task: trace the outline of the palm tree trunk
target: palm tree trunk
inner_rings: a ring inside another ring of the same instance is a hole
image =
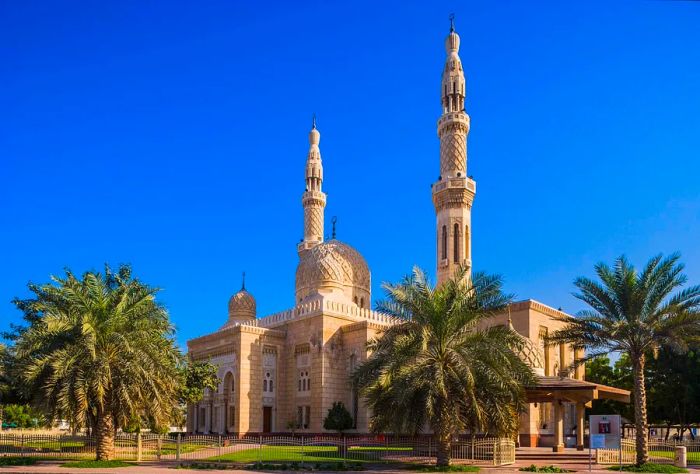
[[[112,414],[108,412],[103,412],[97,414],[96,430],[95,430],[97,439],[96,456],[96,460],[110,460],[114,458],[115,445],[115,429],[114,420]]]
[[[451,450],[452,432],[449,427],[449,423],[441,420],[437,423],[436,430],[434,427],[434,432],[436,436],[437,448],[437,461],[436,463],[438,467],[445,467],[450,465],[451,459]],[[444,419],[445,417],[440,417]]]
[[[636,462],[637,466],[644,464],[648,461],[648,444],[647,421],[646,396],[644,371],[645,363],[645,357],[643,354],[636,358],[633,357],[634,396],[635,427],[636,443]]]

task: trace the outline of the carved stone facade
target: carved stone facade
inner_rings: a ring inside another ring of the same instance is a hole
[[[302,198],[304,213],[304,239],[297,247],[299,258],[293,308],[261,318],[256,318],[256,301],[244,287],[230,298],[228,321],[216,332],[188,341],[189,356],[196,360],[209,360],[218,366],[221,382],[216,391],[206,394],[199,404],[188,407],[188,432],[234,434],[269,432],[323,432],[323,420],[334,402],[342,401],[354,417],[355,432],[367,433],[370,413],[350,382],[351,372],[368,357],[366,344],[384,329],[400,322],[371,309],[371,275],[366,261],[356,249],[335,239],[324,241],[324,212],[327,195],[322,191],[323,169],[319,145],[320,135],[315,122],[309,136],[310,146],[306,161],[305,188]],[[463,69],[458,55],[459,37],[452,28],[446,42],[447,58],[442,80],[442,115],[437,123],[440,140],[440,176],[432,189],[437,221],[436,242],[438,284],[451,277],[460,264],[471,267],[471,212],[477,184],[467,175],[467,137],[471,120],[464,110],[466,88]],[[566,369],[575,358],[583,356],[568,347],[553,347],[544,343],[546,335],[562,327],[565,313],[531,300],[512,304],[506,314],[497,316],[487,325],[508,324],[526,340],[520,355],[541,377],[558,375],[583,380],[583,368],[569,374]],[[553,443],[552,420],[554,416],[552,403],[533,404],[521,417],[521,439],[524,445]],[[571,406],[565,405],[565,433],[573,430]]]

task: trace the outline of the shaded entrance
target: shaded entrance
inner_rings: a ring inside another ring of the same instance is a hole
[[[575,403],[576,409],[576,449],[584,450],[585,407],[590,407],[593,400],[602,399],[608,399],[626,403],[630,403],[630,392],[626,390],[567,377],[545,376],[537,376],[537,382],[535,386],[526,388],[527,403],[552,403],[554,410],[554,419],[555,437],[553,451],[558,452],[563,452],[565,448],[564,439],[564,402]]]
[[[272,407],[268,406],[264,406],[263,409],[263,432],[266,433],[270,433],[272,430]]]

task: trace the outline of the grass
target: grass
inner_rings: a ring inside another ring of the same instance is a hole
[[[340,454],[339,449],[335,446],[266,446],[261,449],[256,448],[243,450],[212,457],[207,459],[209,461],[223,461],[244,463],[259,462],[342,462],[346,461]]]
[[[662,451],[654,450],[649,452],[649,457],[665,458],[672,459],[676,456],[674,451]],[[687,459],[688,463],[692,464],[696,464],[700,463],[700,452],[696,451],[687,451]]]
[[[403,453],[411,453],[414,449],[410,447],[396,447],[388,448],[372,446],[348,446],[347,457],[343,457],[338,447],[334,445],[312,446],[283,446],[265,446],[261,449],[257,448],[246,449],[213,457],[207,458],[208,461],[224,461],[244,463],[257,462],[357,462],[373,461],[382,461],[382,453],[394,454]]]
[[[73,461],[64,463],[60,466],[64,467],[75,468],[111,468],[126,467],[133,466],[134,463],[116,460],[105,461],[87,460],[81,461]]]
[[[38,461],[34,458],[26,457],[12,457],[10,456],[6,457],[2,456],[4,457],[0,457],[0,467],[11,466],[24,466],[33,465]]]
[[[556,466],[550,465],[540,466],[532,465],[518,469],[521,471],[529,472],[546,473],[566,473],[573,472],[572,470],[564,469]]]
[[[646,463],[640,466],[632,465],[613,466],[606,469],[613,471],[618,471],[642,473],[685,473],[689,472],[688,470],[667,464]]]
[[[246,469],[260,471],[273,471],[277,470],[286,471],[302,471],[306,472],[313,471],[358,471],[366,469],[361,463],[355,462],[345,463],[341,462],[309,463],[303,463],[295,462],[287,463],[283,462],[279,463],[262,463],[256,462],[245,467]],[[189,469],[204,470],[229,469],[233,466],[214,462],[195,462],[193,463],[182,463],[176,466],[175,469]]]

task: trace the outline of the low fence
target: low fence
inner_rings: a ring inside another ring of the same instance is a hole
[[[115,459],[142,461],[210,461],[246,464],[253,463],[299,463],[304,464],[342,462],[375,463],[428,463],[434,461],[437,453],[437,445],[432,437],[363,436],[249,436],[120,434],[115,439]],[[11,434],[0,434],[0,455],[12,455],[36,457],[50,459],[87,459],[95,457],[96,439],[90,436]],[[515,460],[515,444],[513,440],[494,438],[468,438],[452,442],[451,457],[457,462],[498,465],[512,464]]]
[[[678,446],[686,446],[687,459],[688,465],[700,465],[700,441],[678,441],[648,440],[649,462],[661,464],[673,464],[675,456],[675,448]],[[632,464],[636,462],[636,447],[635,440],[631,439],[621,439],[621,450],[607,449],[600,449],[596,450],[596,459],[599,464]]]

